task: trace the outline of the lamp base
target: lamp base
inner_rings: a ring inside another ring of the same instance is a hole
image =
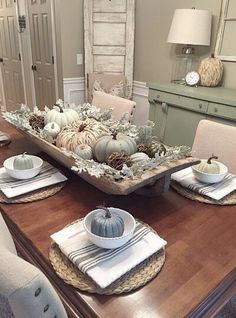
[[[175,60],[173,65],[171,77],[171,81],[172,83],[181,84],[185,84],[185,78],[187,73],[191,71],[196,71],[198,68],[199,61],[197,57],[193,54],[194,52],[192,47],[184,47],[182,50],[182,54],[178,56],[176,56],[176,60]]]

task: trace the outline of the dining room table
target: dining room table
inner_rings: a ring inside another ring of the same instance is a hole
[[[91,185],[74,173],[43,152],[31,141],[26,138],[14,127],[0,117],[0,130],[7,133],[11,139],[11,144],[0,148],[0,161],[1,167],[5,159],[11,156],[25,152],[38,155],[58,168],[67,176],[68,180],[61,190],[48,198],[27,203],[0,203],[0,209],[12,235],[20,256],[40,268],[49,279],[57,291],[70,317],[101,318],[171,318],[194,317],[213,317],[227,302],[236,292],[236,206],[208,204],[194,201],[181,196],[171,188],[167,191],[155,196],[149,196],[133,193],[126,195],[109,195]],[[104,295],[83,291],[65,282],[55,271],[49,259],[49,254],[52,243],[51,235],[68,225],[83,217],[103,202],[108,206],[116,207],[128,211],[137,219],[147,224],[158,233],[160,237],[167,241],[165,249],[165,262],[159,273],[144,285],[127,292],[118,294]]]

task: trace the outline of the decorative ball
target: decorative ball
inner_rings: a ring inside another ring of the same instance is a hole
[[[115,133],[112,135],[108,136],[104,136],[98,139],[98,140],[94,147],[94,154],[96,158],[99,162],[106,162],[107,159],[113,152],[124,153],[124,152],[130,155],[136,152],[136,148],[137,148],[135,140],[130,137],[120,133]]]
[[[145,144],[146,143],[142,143],[138,145],[137,146],[137,152],[147,153],[149,148],[149,145]]]
[[[118,237],[122,236],[122,235],[124,231],[124,222],[122,218],[123,217],[121,217],[115,213],[110,212],[109,208],[103,207],[99,207],[100,211],[97,212],[94,217],[91,223],[91,232],[96,235],[98,236],[110,238]]]
[[[198,171],[205,173],[212,174],[219,174],[220,172],[220,167],[218,163],[216,162],[212,162],[212,159],[218,159],[218,157],[213,155],[206,161],[203,161],[196,167]]]
[[[33,164],[33,160],[31,156],[26,154],[26,152],[16,157],[15,158],[13,162],[13,168],[17,170],[21,170],[32,169],[34,167]]]
[[[51,122],[51,123],[46,124],[44,128],[44,130],[48,136],[51,136],[52,138],[56,138],[60,131],[61,130],[59,125],[55,122]]]
[[[57,137],[56,142],[56,146],[60,148],[61,147],[65,148],[74,152],[77,146],[81,144],[85,144],[93,147],[94,145],[101,136],[105,134],[110,134],[110,131],[108,127],[99,122],[94,119],[87,119],[84,121],[77,121],[68,126],[64,127]]]
[[[220,82],[222,78],[223,74],[223,64],[219,58],[213,56],[215,55],[213,54],[212,53],[211,57],[206,58],[201,61],[198,72],[199,72],[200,76],[201,85],[209,87],[214,86],[212,87],[217,86]]]
[[[166,153],[166,149],[164,145],[159,143],[152,143],[149,147],[148,151],[148,155],[152,158],[154,158],[156,153],[159,155],[165,155]]]
[[[124,164],[126,164],[129,168],[132,164],[132,161],[130,157],[127,153],[123,152],[114,152],[109,156],[107,160],[107,164],[117,170],[122,170]]]
[[[80,157],[86,160],[88,160],[92,159],[93,155],[92,153],[92,149],[89,145],[83,144],[81,144],[76,147],[74,152]]]
[[[44,117],[39,115],[34,114],[32,115],[31,115],[29,119],[29,123],[32,128],[36,130],[43,129],[45,124],[44,119]]]

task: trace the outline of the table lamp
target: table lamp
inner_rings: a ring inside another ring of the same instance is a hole
[[[182,44],[186,45],[182,49],[182,54],[177,57],[172,73],[172,77],[171,81],[173,82],[182,84],[185,83],[185,77],[187,73],[193,70],[196,70],[197,65],[197,59],[194,54],[194,49],[192,45],[210,46],[211,28],[211,13],[207,10],[200,10],[193,8],[191,9],[177,9],[175,10],[172,22],[169,33],[167,42],[171,43]]]

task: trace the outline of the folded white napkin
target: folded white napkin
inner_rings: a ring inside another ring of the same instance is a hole
[[[11,198],[39,189],[55,184],[62,182],[68,179],[57,169],[48,163],[44,162],[41,172],[36,176],[34,178],[22,180],[18,180],[9,176],[6,171],[4,167],[0,168],[0,190],[4,193],[7,198]]]
[[[83,222],[80,221],[50,236],[59,246],[61,250],[82,272],[87,273],[102,289],[108,286],[117,279],[150,256],[165,246],[167,242],[154,233],[150,231],[150,229],[137,222],[133,238],[124,245],[116,249],[103,249],[94,245],[89,239],[83,227]]]
[[[9,137],[4,133],[0,131],[0,141],[5,141],[9,139]]]
[[[189,168],[184,169],[172,174],[171,178],[181,184],[183,187],[188,188],[198,193],[209,197],[216,200],[220,200],[221,199],[232,192],[236,190],[236,176],[232,174],[227,174],[225,178],[220,182],[212,184],[208,184],[200,182],[195,178],[191,167],[187,167]]]

